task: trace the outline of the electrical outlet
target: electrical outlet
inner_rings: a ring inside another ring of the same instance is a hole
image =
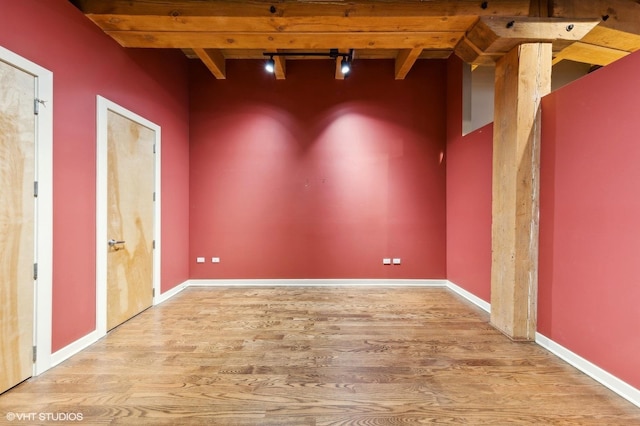
[[[400,265],[401,263],[401,258],[393,258],[393,264],[396,265]]]
[[[391,265],[391,258],[383,258],[383,265]]]
[[[211,260],[212,263],[220,263],[220,258],[218,257],[212,257]]]
[[[205,263],[205,257],[197,257],[196,262],[199,263]]]

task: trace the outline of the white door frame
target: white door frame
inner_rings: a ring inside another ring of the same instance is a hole
[[[153,253],[153,305],[157,304],[160,296],[160,248],[161,222],[160,218],[161,210],[161,130],[160,126],[117,104],[103,97],[97,95],[97,152],[96,225],[96,329],[98,338],[106,335],[107,329],[107,256],[108,250],[107,239],[107,159],[108,137],[107,119],[108,111],[114,112],[153,130],[155,134],[155,142],[154,187],[155,193],[153,235],[155,246]]]
[[[34,286],[34,344],[37,348],[37,357],[33,369],[33,375],[38,375],[51,367],[52,322],[52,283],[53,225],[53,198],[52,194],[53,184],[53,73],[42,67],[0,46],[0,60],[9,64],[35,77],[36,98],[40,100],[36,122],[36,129],[35,178],[38,183],[38,195],[36,199],[35,234],[35,255],[38,266],[38,276]]]

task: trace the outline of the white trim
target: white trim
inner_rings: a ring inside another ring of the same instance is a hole
[[[626,399],[635,405],[640,407],[640,390],[637,389],[590,362],[541,334],[536,331],[535,342],[561,359],[594,379],[620,396]],[[491,305],[483,300],[464,289],[449,281],[447,287],[487,312],[491,313]]]
[[[96,330],[101,338],[107,333],[107,286],[106,282],[107,274],[106,268],[107,260],[107,179],[107,111],[112,111],[151,129],[155,132],[155,144],[156,148],[155,165],[155,185],[156,201],[154,207],[154,238],[156,245],[153,255],[153,287],[156,295],[160,295],[161,258],[160,254],[161,246],[160,239],[161,219],[160,215],[161,207],[161,164],[160,160],[161,134],[160,126],[110,101],[98,94],[97,99],[97,128],[96,142],[97,146],[96,171],[96,320]],[[155,305],[158,297],[154,297],[153,304]]]
[[[50,367],[53,367],[57,365],[76,354],[90,346],[98,341],[101,337],[95,329],[94,331],[73,342],[70,344],[52,354],[51,359],[51,363]]]
[[[409,279],[193,279],[186,282],[186,286],[198,286],[196,287],[209,286],[239,287],[246,286],[254,287],[266,286],[270,287],[275,286],[370,286],[403,287],[409,286],[416,287],[447,287],[447,280]]]
[[[461,296],[488,313],[492,312],[491,311],[491,305],[487,302],[470,292],[457,285],[450,281],[447,281],[447,288]]]
[[[168,300],[185,289],[188,285],[187,286],[188,281],[185,282],[177,285],[171,289],[161,294],[154,299],[154,306],[162,303]]]
[[[95,330],[90,333],[75,341],[51,355],[51,361],[49,367],[50,368],[55,366],[85,349],[100,340],[105,334],[100,334],[98,330]],[[156,300],[155,306],[171,298],[186,288],[186,282],[179,284],[162,294]]]
[[[0,60],[35,76],[37,97],[46,103],[40,107],[36,122],[36,180],[38,181],[37,214],[35,221],[36,234],[35,239],[38,274],[37,284],[34,288],[34,343],[38,348],[38,354],[33,371],[34,376],[40,374],[51,367],[52,317],[52,262],[53,248],[52,244],[53,210],[53,197],[52,192],[53,182],[53,73],[42,67],[0,46]]]
[[[592,378],[638,407],[640,407],[640,390],[639,390],[585,359],[576,354],[545,336],[536,332],[535,342],[566,362]]]

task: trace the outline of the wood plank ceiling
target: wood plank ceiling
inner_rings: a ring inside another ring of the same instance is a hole
[[[286,78],[286,60],[308,58],[295,53],[310,52],[327,52],[331,49],[347,52],[354,48],[354,59],[395,59],[396,79],[404,79],[417,59],[442,59],[454,54],[472,65],[490,65],[518,44],[529,42],[552,42],[554,63],[565,60],[604,66],[640,48],[640,4],[633,0],[560,0],[556,1],[502,0],[485,1],[471,0],[404,0],[400,1],[332,0],[262,0],[244,1],[222,0],[69,0],[107,34],[125,48],[164,48],[181,49],[187,56],[201,59],[216,78],[226,79],[226,61],[238,59],[265,59],[264,52],[281,52],[294,56],[276,56],[276,78]],[[336,65],[336,78],[342,78],[340,67]]]

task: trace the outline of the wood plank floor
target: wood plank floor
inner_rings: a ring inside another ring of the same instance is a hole
[[[247,288],[190,288],[161,305],[148,310],[116,329],[94,345],[38,377],[29,380],[0,396],[0,424],[31,424],[39,422],[7,422],[6,413],[81,413],[82,421],[63,424],[238,425],[405,425],[431,423],[511,425],[520,424],[640,425],[640,410],[535,344],[512,342],[488,324],[488,315],[447,290],[438,288],[312,287]]]

